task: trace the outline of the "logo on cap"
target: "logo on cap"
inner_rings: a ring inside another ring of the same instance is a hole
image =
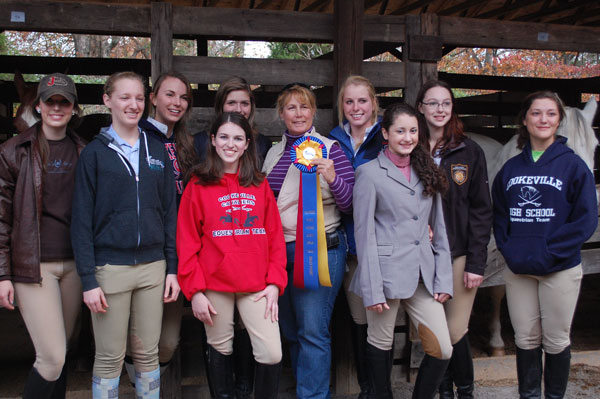
[[[55,86],[68,86],[68,84],[67,80],[61,77],[52,76],[48,81],[47,85],[48,87]]]

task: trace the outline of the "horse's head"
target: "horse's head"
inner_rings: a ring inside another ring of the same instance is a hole
[[[594,163],[594,156],[595,150],[598,145],[598,141],[592,126],[593,121],[597,108],[597,102],[593,96],[585,106],[583,110],[571,107],[565,107],[565,115],[556,133],[568,138],[567,145],[577,154],[581,157],[589,168],[593,171]]]
[[[17,110],[13,123],[18,133],[22,133],[38,121],[34,118],[33,103],[37,95],[37,87],[34,85],[28,85],[19,71],[16,71],[14,77],[14,83],[19,97],[20,105]]]

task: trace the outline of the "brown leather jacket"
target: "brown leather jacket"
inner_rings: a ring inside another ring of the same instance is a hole
[[[40,239],[39,228],[41,219],[43,171],[38,137],[41,133],[41,123],[37,123],[26,131],[0,145],[0,280],[10,280],[14,282],[35,283],[41,283],[40,266]],[[73,131],[67,131],[67,135],[75,142],[80,153],[84,146],[84,142]]]

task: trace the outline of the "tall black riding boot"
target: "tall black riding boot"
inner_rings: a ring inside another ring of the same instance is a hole
[[[235,391],[233,381],[233,355],[224,355],[215,350],[212,346],[208,345],[208,352],[209,374],[214,392],[214,397],[217,399],[235,399]]]
[[[366,357],[368,368],[368,373],[371,384],[372,392],[371,397],[375,399],[393,399],[393,396],[391,388],[391,377],[392,361],[391,350],[381,350],[366,342]]]
[[[516,347],[517,372],[519,388],[519,394],[521,399],[541,399],[542,364],[542,351],[541,347],[533,349],[527,350]]]
[[[352,321],[352,343],[354,352],[358,384],[359,384],[361,390],[358,399],[369,399],[372,391],[369,377],[366,357],[367,339],[367,324],[357,324]]]
[[[258,363],[256,364],[255,381],[255,388],[254,399],[275,399],[278,397],[279,385],[279,381],[281,373],[281,362],[273,365],[269,365]]]
[[[65,399],[66,394],[67,378],[67,365],[65,364],[59,377],[55,382],[51,397],[51,399]]]
[[[50,399],[55,385],[55,381],[48,381],[43,378],[34,367],[32,367],[29,374],[24,387],[23,399]]]
[[[443,376],[443,377],[438,390],[439,395],[439,399],[454,399],[454,383],[452,378],[452,374],[449,366]]]
[[[544,382],[544,391],[546,399],[561,399],[564,397],[567,387],[570,370],[570,360],[571,358],[570,345],[561,352],[557,354],[551,354],[545,353]]]
[[[233,352],[234,358],[235,388],[235,395],[236,399],[250,399],[252,394],[255,369],[255,361],[252,349],[251,341],[247,329],[235,329]]]
[[[449,367],[453,381],[456,386],[457,395],[458,399],[473,399],[474,385],[474,374],[472,354],[469,339],[467,335],[465,335],[457,343],[453,345],[453,352]]]
[[[413,399],[433,399],[444,376],[450,360],[437,359],[429,355],[425,354],[419,369],[412,396]]]

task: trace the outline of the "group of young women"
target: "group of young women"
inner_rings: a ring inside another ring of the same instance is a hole
[[[152,86],[150,116],[144,119],[146,89],[141,77],[129,71],[112,75],[106,82],[103,100],[112,113],[112,126],[103,129],[86,147],[71,129],[80,114],[74,82],[62,73],[45,76],[40,82],[35,107],[41,122],[0,146],[0,306],[10,309],[17,303],[36,349],[36,360],[25,385],[24,398],[65,398],[65,355],[79,313],[80,295],[92,313],[96,349],[92,386],[93,398],[117,398],[122,365],[130,369],[137,397],[158,398],[161,370],[167,367],[178,344],[183,303],[180,289],[206,328],[209,380],[216,398],[277,398],[282,355],[280,332],[288,343],[298,398],[329,398],[331,355],[330,319],[339,289],[344,286],[353,321],[352,334],[361,398],[393,398],[390,380],[394,324],[401,305],[409,315],[426,351],[413,391],[413,398],[455,398],[474,398],[473,367],[467,331],[475,293],[483,279],[492,220],[498,247],[506,259],[507,299],[515,334],[520,397],[540,398],[543,374],[546,398],[563,398],[569,374],[569,331],[581,280],[580,247],[596,228],[597,218],[593,175],[555,132],[565,112],[558,96],[548,92],[535,93],[526,98],[518,120],[522,154],[508,161],[494,181],[492,210],[483,151],[463,133],[452,91],[446,83],[434,80],[423,85],[415,105],[392,104],[380,118],[374,86],[362,76],[349,76],[338,95],[339,124],[327,137],[315,131],[316,97],[309,87],[297,82],[284,87],[277,100],[277,112],[285,127],[281,140],[271,147],[254,126],[255,99],[245,80],[235,77],[224,82],[217,91],[214,122],[208,134],[189,135],[185,125],[192,103],[192,88],[185,77],[175,72],[162,74]],[[300,184],[304,177],[292,158],[292,150],[303,137],[320,143],[326,156],[309,160],[317,172],[330,283],[311,290],[294,283],[302,229]],[[233,345],[242,336],[246,344]],[[546,360],[542,374],[542,348]]]

